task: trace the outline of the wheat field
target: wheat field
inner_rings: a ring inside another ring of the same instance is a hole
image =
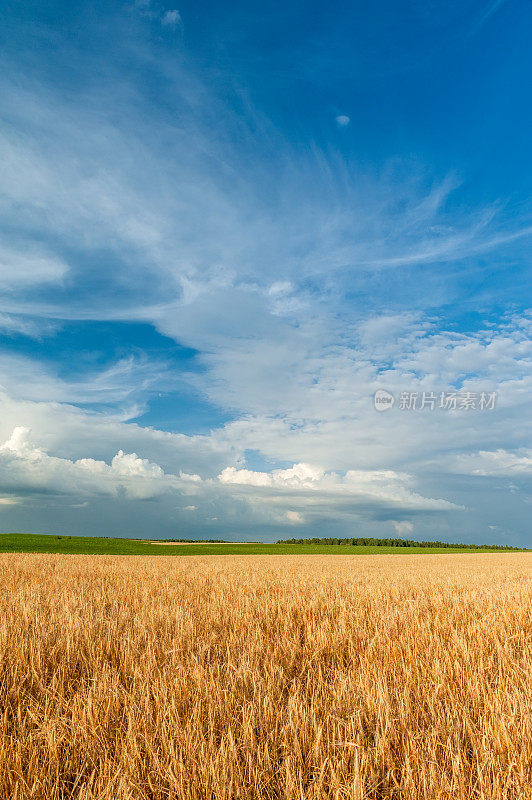
[[[0,795],[3,800],[78,798],[85,800],[229,800],[259,798],[295,800],[389,798],[405,800],[532,798],[532,554],[416,556],[220,556],[187,558],[8,554],[0,556]]]

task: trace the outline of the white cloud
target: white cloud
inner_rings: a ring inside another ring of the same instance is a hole
[[[59,283],[65,276],[68,271],[68,266],[61,258],[33,248],[26,241],[18,250],[13,247],[0,246],[0,288],[27,288],[32,285],[37,285],[53,283]]]
[[[16,505],[20,502],[20,498],[19,498],[11,496],[7,497],[0,497],[0,507],[4,507],[9,506]]]
[[[451,462],[451,469],[458,473],[480,476],[491,476],[532,475],[532,449],[521,449],[515,452],[510,452],[503,449],[492,451],[481,450],[477,453],[456,455]]]
[[[21,335],[38,340],[57,333],[59,327],[57,323],[43,319],[34,319],[19,315],[4,314],[0,312],[0,331],[7,336],[14,336]]]
[[[401,521],[391,521],[396,531],[399,536],[408,536],[412,534],[414,530],[414,526],[412,522],[405,520]]]
[[[275,470],[268,473],[228,467],[220,474],[219,479],[222,483],[244,485],[259,487],[298,488],[316,488],[320,486],[324,477],[324,471],[319,468],[300,463],[295,465],[291,468],[283,470]]]
[[[130,422],[124,422],[120,416],[86,411],[64,402],[41,402],[21,400],[0,392],[0,441],[10,438],[15,427],[32,428],[32,439],[42,444],[43,449],[61,457],[75,460],[88,457],[110,462],[118,450],[141,452],[149,460],[161,464],[165,472],[176,473],[183,469],[188,473],[215,476],[228,464],[236,462],[241,450],[235,450],[229,442],[217,440],[214,436],[199,435],[191,436],[159,430]]]
[[[28,496],[44,493],[82,497],[124,497],[132,501],[159,498],[170,495],[195,497],[196,503],[185,507],[189,512],[204,504],[207,509],[214,503],[228,508],[227,503],[246,503],[239,513],[250,518],[254,516],[280,524],[303,524],[307,519],[362,514],[371,516],[377,509],[432,513],[459,509],[447,500],[425,498],[411,489],[411,477],[389,471],[350,471],[343,476],[304,464],[295,464],[292,468],[265,473],[227,467],[214,480],[180,470],[177,474],[166,473],[159,464],[120,449],[108,464],[105,460],[84,457],[74,460],[50,455],[30,440],[30,430],[19,425],[0,449],[0,486],[3,491],[23,492]],[[75,507],[85,507],[83,501]]]
[[[128,497],[136,499],[149,499],[165,493],[183,491],[187,479],[174,475],[166,475],[159,465],[138,457],[135,453],[127,454],[120,450],[109,464],[104,461],[87,458],[73,460],[49,456],[43,449],[32,444],[29,429],[17,426],[9,439],[0,448],[0,479],[4,486],[20,486],[36,491],[50,491],[62,494],[116,495],[122,492]]]
[[[342,128],[347,127],[350,123],[350,117],[344,114],[336,116],[336,121],[338,126]]]
[[[288,522],[292,524],[301,524],[305,521],[303,515],[299,512],[291,510],[286,510],[285,516]]]
[[[231,110],[219,96],[170,59],[159,65],[170,87],[180,122],[177,136],[172,124],[145,113],[138,87],[124,83],[124,77],[86,88],[78,94],[58,97],[50,86],[26,83],[22,75],[14,86],[4,78],[0,89],[8,121],[0,139],[1,212],[7,227],[18,232],[8,249],[16,253],[15,243],[35,236],[49,241],[49,251],[39,256],[44,263],[21,267],[21,275],[34,274],[56,280],[67,268],[54,246],[83,254],[84,268],[110,278],[101,261],[102,250],[113,254],[113,272],[131,292],[113,293],[92,299],[89,293],[68,302],[17,295],[3,308],[7,312],[78,318],[148,319],[179,335],[192,335],[176,322],[188,302],[186,287],[194,284],[198,296],[208,295],[215,302],[223,284],[235,307],[243,285],[260,293],[273,284],[291,283],[296,291],[307,278],[317,278],[341,292],[362,278],[360,270],[457,260],[530,234],[530,227],[515,221],[508,230],[502,212],[492,205],[454,214],[450,201],[460,185],[451,175],[431,180],[422,166],[386,164],[380,174],[366,175],[351,170],[339,160],[310,149],[294,152],[274,127],[249,109],[249,121]],[[109,115],[109,108],[120,108],[120,115]]]
[[[182,376],[176,376],[164,361],[153,359],[149,360],[143,355],[120,358],[105,368],[94,369],[87,358],[85,370],[77,369],[75,377],[68,378],[57,375],[58,365],[44,362],[26,356],[0,352],[0,387],[11,396],[19,400],[28,400],[113,406],[122,418],[135,417],[142,413],[143,402],[147,396],[155,391],[169,391],[183,380]]]
[[[174,9],[175,10],[167,10],[164,14],[161,21],[163,25],[168,26],[175,27],[181,23],[181,16],[179,11]]]
[[[460,508],[447,500],[426,498],[411,489],[411,476],[389,470],[349,470],[343,475],[331,472],[327,473],[321,468],[299,463],[290,468],[266,473],[228,467],[219,474],[220,483],[236,487],[245,487],[245,492],[252,488],[263,492],[259,495],[265,501],[267,497],[278,498],[290,497],[292,503],[297,498],[301,507],[308,507],[317,501],[313,495],[318,495],[318,502],[331,497],[330,506],[333,502],[353,504],[371,501],[376,504],[392,505],[398,508],[419,509],[430,511],[459,509]]]

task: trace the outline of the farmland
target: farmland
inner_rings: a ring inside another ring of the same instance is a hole
[[[106,537],[96,537],[8,533],[0,535],[0,552],[22,552],[75,554],[184,556],[189,555],[282,555],[297,554],[318,555],[393,554],[438,553],[445,554],[475,551],[458,547],[391,547],[381,546],[313,544],[301,543],[294,544],[274,543],[193,542],[189,544],[182,542],[174,544],[168,541],[156,543],[155,539],[147,540]],[[484,552],[480,546],[476,552]]]
[[[363,555],[270,555],[222,555],[175,558],[163,555],[140,557],[4,553],[0,557],[0,798],[75,800],[320,800],[324,798],[359,800],[515,800],[532,796],[532,554]]]

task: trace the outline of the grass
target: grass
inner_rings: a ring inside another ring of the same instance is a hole
[[[528,554],[475,554],[447,556],[331,556],[138,558],[21,554],[0,555],[0,797],[15,800],[386,800],[521,800],[532,796],[532,556]]]
[[[24,552],[47,553],[121,555],[156,555],[160,556],[177,555],[237,555],[334,554],[348,555],[361,554],[412,554],[416,553],[435,554],[446,554],[466,552],[490,552],[479,548],[475,550],[456,548],[441,548],[364,546],[250,543],[220,543],[161,545],[142,540],[118,538],[64,536],[8,533],[0,535],[0,552]]]

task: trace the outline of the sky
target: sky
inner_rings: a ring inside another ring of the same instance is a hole
[[[382,0],[378,3],[250,2],[104,2],[3,0],[0,31],[0,530],[87,535],[268,541],[318,536],[404,538],[532,546],[531,201],[532,64],[529,57],[532,7],[524,0]]]

